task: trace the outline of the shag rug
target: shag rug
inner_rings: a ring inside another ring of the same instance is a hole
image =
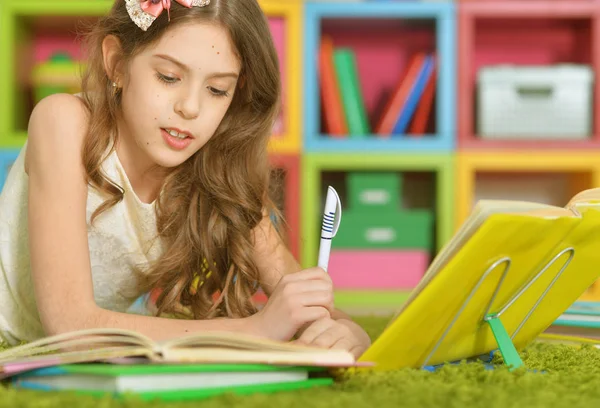
[[[434,372],[412,369],[402,369],[395,372],[362,374],[338,381],[333,386],[282,392],[274,394],[258,394],[242,396],[226,395],[198,401],[169,403],[161,402],[146,402],[133,397],[120,400],[53,392],[15,390],[5,386],[0,386],[0,407],[68,407],[91,406],[98,408],[129,407],[133,408],[152,407],[215,407],[232,406],[248,408],[282,407],[317,408],[356,407],[398,408],[402,407],[419,408],[431,407],[466,408],[476,407],[495,408],[517,407],[522,408],[575,408],[600,407],[600,350],[588,345],[578,346],[537,342],[520,353],[527,368],[510,372],[502,364],[499,357],[495,359],[496,367],[492,370],[486,369],[483,364],[473,363],[446,366]],[[384,328],[388,318],[374,317],[356,317],[357,321],[375,338]]]

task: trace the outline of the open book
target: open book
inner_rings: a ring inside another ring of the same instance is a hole
[[[547,328],[585,292],[600,276],[600,189],[590,189],[577,194],[563,208],[539,203],[502,200],[484,200],[479,202],[451,240],[438,253],[418,285],[390,321],[386,329],[358,361],[372,361],[377,369],[389,369],[437,364],[485,355],[498,349],[498,341],[486,321],[497,317],[517,350],[525,347]]]
[[[158,342],[133,331],[118,329],[87,329],[48,337],[0,352],[0,378],[43,367],[95,361],[116,361],[123,358],[140,357],[150,362],[171,363],[222,364],[263,364],[289,366],[322,367],[348,367],[357,365],[352,354],[343,350],[334,350],[305,346],[292,343],[272,341],[268,339],[229,332],[204,332],[166,341]]]

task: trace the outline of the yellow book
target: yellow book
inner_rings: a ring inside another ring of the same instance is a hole
[[[541,333],[592,285],[600,275],[600,253],[596,237],[600,237],[600,188],[579,193],[563,208],[528,202],[492,200],[478,202],[471,214],[453,238],[434,259],[425,275],[385,330],[359,360],[375,362],[374,369],[382,370],[433,365],[484,355],[498,349],[498,335],[504,333],[517,351],[527,345]],[[494,334],[491,325],[503,325]]]

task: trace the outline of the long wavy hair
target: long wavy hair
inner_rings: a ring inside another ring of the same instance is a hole
[[[191,309],[195,319],[223,316],[244,317],[256,312],[252,299],[259,280],[257,267],[252,258],[253,230],[268,213],[281,226],[284,219],[272,199],[271,172],[267,147],[280,104],[280,78],[278,61],[267,20],[256,0],[212,0],[210,6],[186,8],[173,1],[169,21],[166,12],[162,13],[146,32],[137,27],[129,17],[124,0],[117,0],[108,15],[95,22],[85,39],[89,59],[82,83],[82,93],[90,113],[90,124],[82,155],[89,184],[106,193],[108,198],[93,214],[92,220],[123,198],[123,191],[103,174],[101,166],[107,151],[112,152],[118,135],[116,121],[120,107],[120,97],[114,95],[109,74],[105,71],[101,49],[104,38],[112,34],[120,40],[122,49],[121,62],[125,65],[143,49],[155,43],[169,30],[179,25],[197,22],[218,24],[227,30],[242,67],[238,86],[229,109],[211,140],[192,157],[169,173],[156,204],[158,238],[165,249],[158,260],[145,268],[138,293],[158,288],[162,291],[157,302],[158,314],[174,310],[179,303]],[[201,274],[204,265],[209,267],[210,276],[198,290],[188,290],[196,274]]]

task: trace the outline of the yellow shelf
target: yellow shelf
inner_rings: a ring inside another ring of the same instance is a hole
[[[302,2],[298,0],[259,0],[259,4],[268,17],[279,17],[285,19],[285,76],[286,80],[283,105],[284,115],[284,121],[283,125],[284,133],[278,137],[274,137],[269,145],[270,153],[297,154],[301,152],[301,103],[302,99],[301,90],[301,83],[302,77],[301,73],[302,27]]]
[[[584,189],[594,187],[600,187],[600,162],[597,152],[584,151],[554,152],[478,152],[457,153],[456,158],[455,184],[456,190],[455,221],[455,228],[459,227],[467,217],[474,203],[475,193],[475,180],[477,172],[516,173],[522,172],[557,173],[586,173],[590,176],[584,179],[574,178],[571,188],[573,194]]]

